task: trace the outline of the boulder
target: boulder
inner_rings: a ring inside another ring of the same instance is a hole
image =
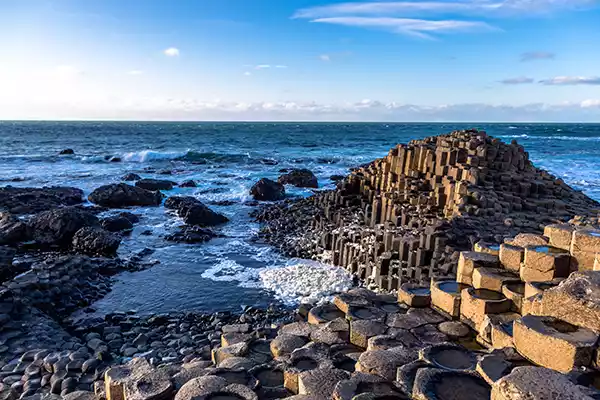
[[[187,180],[179,184],[179,187],[185,187],[190,188],[197,187],[197,185],[195,181],[193,180]]]
[[[89,255],[98,256],[115,256],[121,240],[120,237],[113,234],[99,227],[84,227],[76,232],[73,238],[73,248],[76,252]]]
[[[250,193],[255,200],[268,201],[274,201],[281,200],[285,198],[285,190],[284,186],[280,183],[271,180],[267,178],[262,178],[256,183],[251,187]]]
[[[70,148],[66,148],[68,149],[64,149],[59,152],[59,155],[71,155],[75,154],[74,150]]]
[[[176,210],[178,215],[182,218],[186,224],[203,227],[220,225],[229,221],[229,219],[223,215],[213,211],[196,198],[189,196],[182,197],[178,196],[168,198],[165,202],[165,208]]]
[[[26,224],[11,214],[4,212],[0,212],[0,245],[15,244],[19,242],[23,241],[27,239],[27,228]]]
[[[121,178],[122,181],[135,181],[143,179],[138,174],[132,173],[128,173],[124,175]]]
[[[99,221],[97,217],[90,213],[75,207],[65,207],[43,212],[33,217],[29,223],[29,228],[32,238],[42,245],[57,245],[63,247],[69,247],[76,232],[85,227],[95,227],[99,226]]]
[[[103,219],[101,223],[103,228],[107,231],[111,232],[130,231],[133,229],[133,224],[128,218],[121,216],[111,216]]]
[[[140,221],[140,217],[137,215],[130,212],[120,212],[118,215],[118,216],[126,219],[132,223],[133,224],[137,223]]]
[[[209,229],[192,226],[185,226],[177,232],[170,234],[165,237],[166,240],[178,243],[184,243],[193,244],[206,242],[217,236],[213,231]]]
[[[0,210],[7,211],[16,214],[32,214],[62,206],[72,206],[83,202],[83,191],[79,189],[70,187],[55,187],[33,188],[18,188],[10,186],[0,188]]]
[[[144,189],[152,191],[167,190],[171,190],[176,183],[167,180],[147,179],[142,179],[135,182],[135,186]]]
[[[567,376],[555,371],[540,367],[524,366],[514,368],[511,373],[494,382],[492,389],[491,396],[491,400],[546,400],[550,399],[571,400],[592,400],[593,398],[587,394],[587,389],[572,382]]]
[[[94,190],[88,197],[89,201],[98,205],[111,208],[118,208],[136,206],[156,206],[160,205],[163,195],[159,192],[153,192],[142,188],[129,185],[124,183],[112,184],[102,186]]]
[[[306,169],[293,169],[287,173],[282,175],[278,179],[279,184],[290,184],[294,186],[299,187],[318,188],[318,181],[315,175],[310,170]]]

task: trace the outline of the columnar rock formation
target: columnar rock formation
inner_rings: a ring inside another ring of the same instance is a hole
[[[278,246],[289,255],[307,257],[330,255],[330,261],[374,282],[383,289],[396,289],[405,281],[428,282],[430,278],[455,274],[459,250],[467,249],[480,240],[500,243],[504,237],[520,232],[541,232],[545,224],[566,221],[577,214],[590,215],[600,208],[599,204],[548,173],[533,166],[523,148],[515,142],[508,145],[479,131],[468,130],[412,141],[407,145],[399,145],[390,150],[388,155],[356,170],[338,185],[338,190],[319,193],[307,199],[281,205],[270,206],[256,214],[257,219],[266,223],[262,233],[268,241]]]

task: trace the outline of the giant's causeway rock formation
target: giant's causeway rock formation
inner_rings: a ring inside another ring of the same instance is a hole
[[[501,243],[504,237],[521,232],[540,233],[546,223],[565,222],[576,215],[590,215],[600,208],[599,204],[545,171],[536,168],[529,160],[527,151],[515,142],[508,145],[477,130],[468,130],[412,141],[408,144],[394,147],[387,156],[355,170],[335,190],[322,192],[305,199],[266,207],[254,215],[265,224],[262,233],[265,239],[289,255],[310,258],[329,256],[332,263],[343,267],[384,289],[398,289],[403,282],[412,281],[427,283],[431,277],[455,275],[459,250],[469,249],[477,242]]]

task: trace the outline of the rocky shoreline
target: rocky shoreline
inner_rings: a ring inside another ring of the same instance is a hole
[[[4,399],[177,399],[344,399],[493,400],[600,399],[597,388],[600,321],[600,233],[597,214],[600,205],[529,162],[527,152],[515,142],[507,145],[474,129],[423,139],[393,148],[388,156],[356,169],[332,191],[321,191],[306,199],[285,200],[258,207],[253,216],[264,225],[260,237],[290,256],[323,260],[347,269],[372,290],[358,287],[337,295],[331,304],[303,305],[293,310],[273,306],[265,310],[246,308],[238,314],[226,312],[207,314],[190,312],[142,316],[133,312],[108,314],[103,319],[87,315],[91,304],[108,293],[115,274],[152,267],[147,248],[125,260],[115,257],[121,240],[140,219],[135,213],[120,211],[98,218],[111,209],[160,206],[176,182],[143,178],[131,173],[121,179],[135,184],[118,183],[99,187],[87,197],[93,206],[84,205],[83,192],[75,188],[0,188],[0,396]],[[193,197],[170,196],[163,206],[184,221],[180,231],[164,240],[202,244],[217,235],[210,229],[229,220]],[[316,177],[308,170],[283,171],[278,181],[262,178],[250,191],[256,200],[284,200],[286,185],[317,187]]]

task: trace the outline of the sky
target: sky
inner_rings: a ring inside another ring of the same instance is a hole
[[[333,0],[0,0],[0,119],[115,120],[181,120],[398,121],[600,122],[600,0],[429,0],[337,2]]]

